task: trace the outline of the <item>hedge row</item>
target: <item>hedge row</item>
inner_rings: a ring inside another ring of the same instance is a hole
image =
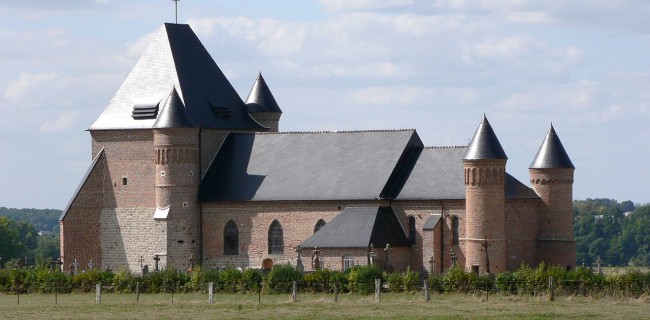
[[[24,293],[76,292],[92,292],[98,282],[105,290],[122,293],[131,293],[137,290],[142,293],[179,292],[208,292],[207,284],[212,282],[216,292],[233,293],[255,292],[262,290],[267,293],[285,293],[291,291],[293,281],[297,281],[300,292],[333,292],[335,287],[342,293],[349,292],[367,294],[374,292],[374,279],[380,278],[385,286],[384,291],[397,292],[416,292],[423,289],[420,274],[409,270],[403,273],[384,273],[378,267],[360,266],[343,272],[324,269],[309,273],[302,274],[290,265],[277,265],[268,274],[252,269],[241,271],[237,269],[213,270],[198,269],[191,273],[178,272],[170,269],[145,275],[135,275],[123,270],[116,273],[107,271],[91,270],[72,276],[61,272],[44,269],[0,269],[0,293],[13,293],[17,291]],[[579,268],[573,271],[541,265],[535,268],[523,266],[516,271],[501,273],[495,276],[470,273],[458,268],[453,268],[442,274],[433,274],[428,277],[428,287],[434,293],[458,293],[489,292],[510,295],[532,295],[543,294],[548,291],[549,277],[553,276],[556,294],[579,295],[603,295],[638,296],[650,293],[650,273],[631,270],[626,273],[613,275],[598,274],[587,268]]]

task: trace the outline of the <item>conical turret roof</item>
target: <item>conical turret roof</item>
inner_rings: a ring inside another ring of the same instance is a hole
[[[196,124],[192,120],[186,111],[185,107],[178,94],[177,90],[173,88],[161,109],[161,110],[152,128],[195,128]]]
[[[142,113],[142,105],[148,110],[156,111],[158,102],[168,96],[171,87],[175,87],[188,115],[197,126],[202,128],[225,129],[262,130],[266,129],[248,114],[245,104],[192,30],[189,25],[165,23],[153,37],[149,45],[145,51],[103,112],[89,130],[126,129],[151,129],[156,121],[156,112]]]
[[[262,112],[267,112],[282,113],[282,112],[260,72],[245,102],[249,113]]]
[[[500,159],[508,159],[498,139],[485,115],[484,117],[468,146],[463,159],[466,160],[477,160]]]
[[[571,161],[560,140],[554,129],[552,124],[530,167],[532,169],[559,168],[575,168]]]

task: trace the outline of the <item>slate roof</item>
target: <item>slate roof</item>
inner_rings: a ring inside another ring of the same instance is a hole
[[[396,199],[401,200],[434,199],[465,199],[465,194],[464,175],[462,158],[466,151],[466,147],[440,147],[430,148],[428,147],[423,149],[413,169],[410,173],[406,182],[396,198]]]
[[[357,248],[362,247],[367,248],[371,243],[377,248],[381,248],[388,244],[392,247],[409,247],[410,243],[394,212],[391,207],[368,206],[370,207],[347,207],[333,219],[310,237],[299,245],[303,248],[311,248],[315,247],[324,248]]]
[[[162,107],[162,108],[153,126],[155,128],[196,128],[195,124],[189,116],[175,88],[173,88]]]
[[[468,146],[465,154],[463,158],[464,160],[501,159],[508,159],[498,139],[486,117],[484,117]]]
[[[506,172],[505,191],[505,199],[539,199],[539,197],[535,191],[518,180],[514,177],[507,173]]]
[[[433,230],[441,219],[442,215],[440,214],[431,214],[433,215],[429,215],[422,228],[422,230]]]
[[[414,130],[397,130],[395,131],[369,131],[290,133],[229,134],[214,159],[202,180],[199,195],[200,201],[279,200],[369,200],[390,197],[393,189],[393,184],[400,183],[403,165],[422,144]]]
[[[551,126],[530,167],[532,169],[557,168],[575,168],[570,159],[552,125]]]
[[[264,112],[283,113],[276,101],[268,86],[265,81],[260,72],[246,100],[246,106],[249,113]]]
[[[103,146],[102,148],[95,157],[88,168],[68,203],[59,218],[59,221],[63,221],[68,211],[78,196],[93,171],[94,171],[96,167],[101,169],[102,167],[98,167],[98,165],[102,160],[105,156],[105,152]]]
[[[253,120],[246,110],[246,106],[190,27],[184,24],[172,24],[166,23],[159,30],[142,56],[90,130],[125,129],[145,129],[152,128],[156,118],[140,119],[133,119],[132,114],[135,105],[155,105],[168,95],[172,88],[176,88],[189,116],[198,127],[206,128],[256,130],[267,129]]]

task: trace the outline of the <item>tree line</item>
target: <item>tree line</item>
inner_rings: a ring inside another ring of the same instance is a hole
[[[573,202],[574,214],[574,232],[577,249],[577,264],[593,265],[600,257],[601,264],[608,266],[650,266],[650,204],[636,205],[630,201],[624,201],[620,203],[612,199],[589,199],[583,200],[577,200]]]

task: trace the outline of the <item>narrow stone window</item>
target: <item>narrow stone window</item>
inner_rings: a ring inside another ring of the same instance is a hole
[[[122,185],[125,186],[126,186],[128,182],[128,178],[126,177],[122,177]]]
[[[165,171],[161,171],[160,174],[161,176],[165,176]]]
[[[183,202],[182,205],[182,207],[188,207],[189,203],[188,205],[188,202]]]
[[[239,234],[238,229],[236,224],[233,220],[229,220],[224,229],[224,255],[239,255]]]
[[[315,233],[321,229],[321,228],[325,226],[326,223],[325,222],[323,219],[319,219],[316,224],[314,228],[314,233]]]
[[[459,243],[459,218],[456,216],[455,215],[452,219],[452,231],[453,237],[452,244],[454,245],[458,245]]]
[[[414,245],[416,242],[416,221],[415,217],[411,216],[409,216],[408,221],[409,234],[409,238],[411,245]]]
[[[283,254],[284,249],[283,236],[283,230],[281,224],[275,219],[271,224],[271,225],[268,231],[268,254]]]

